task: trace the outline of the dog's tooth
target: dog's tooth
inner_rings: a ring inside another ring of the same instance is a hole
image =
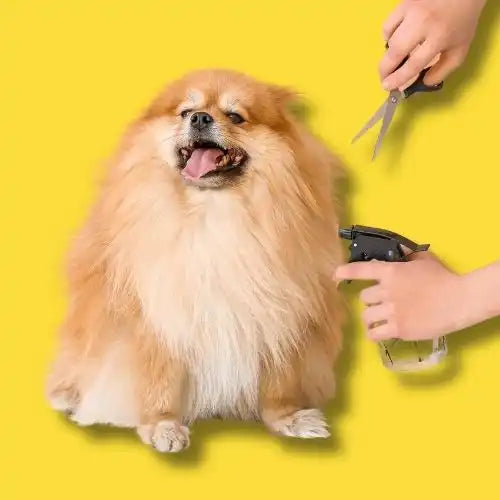
[[[220,155],[217,159],[216,163],[215,164],[217,168],[222,167],[226,164],[224,162],[225,160],[225,155]]]
[[[239,165],[243,158],[243,155],[239,154],[237,154],[234,159],[233,162],[234,165]]]

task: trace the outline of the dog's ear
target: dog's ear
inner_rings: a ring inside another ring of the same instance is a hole
[[[276,85],[271,87],[271,92],[276,103],[283,109],[291,113],[292,115],[301,120],[305,120],[309,115],[309,109],[302,95],[292,89]]]
[[[292,102],[298,99],[298,94],[293,90],[289,88],[276,85],[272,85],[270,88],[273,98],[277,104],[286,107]]]
[[[184,95],[183,80],[178,80],[168,84],[164,87],[160,91],[155,98],[144,110],[142,116],[143,119],[152,119],[167,113],[173,113],[176,107]]]

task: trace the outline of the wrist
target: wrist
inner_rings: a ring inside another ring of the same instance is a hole
[[[500,261],[487,267],[481,268],[459,277],[460,284],[458,288],[461,299],[457,305],[459,312],[459,329],[463,329],[491,318],[500,315]]]

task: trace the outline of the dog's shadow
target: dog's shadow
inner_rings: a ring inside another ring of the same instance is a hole
[[[84,440],[101,446],[106,442],[129,442],[131,450],[142,446],[154,459],[167,462],[170,466],[184,468],[196,468],[205,456],[205,451],[210,442],[218,437],[231,438],[252,448],[258,443],[262,444],[266,440],[272,440],[291,452],[320,456],[326,454],[330,454],[339,448],[335,434],[327,439],[319,439],[303,440],[271,435],[261,422],[254,422],[212,419],[214,420],[198,420],[191,428],[191,443],[189,448],[179,453],[171,454],[163,454],[141,443],[139,438],[134,430],[102,425],[96,425],[79,428],[78,431],[83,433]],[[331,414],[336,412],[343,405],[337,398],[337,403],[326,412],[328,421],[331,421]],[[60,415],[63,425],[71,427],[70,431],[75,432],[75,425],[67,419],[64,415]]]

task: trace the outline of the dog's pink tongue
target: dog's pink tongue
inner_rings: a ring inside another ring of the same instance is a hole
[[[185,167],[182,171],[183,176],[188,179],[194,180],[199,179],[208,173],[217,169],[216,163],[219,157],[224,154],[220,149],[214,148],[200,148],[193,151]]]

